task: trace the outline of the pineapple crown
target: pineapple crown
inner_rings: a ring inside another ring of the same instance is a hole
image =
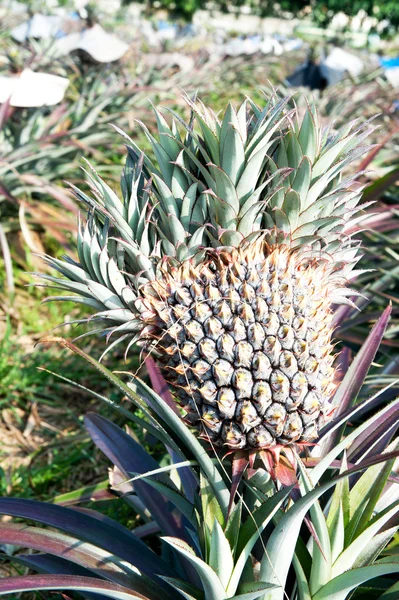
[[[208,258],[210,252],[238,248],[263,238],[268,247],[285,246],[305,260],[318,261],[336,282],[332,302],[350,303],[345,283],[356,273],[353,268],[359,258],[359,243],[352,238],[353,225],[363,218],[359,204],[362,188],[355,180],[357,176],[343,177],[343,171],[369,148],[362,143],[370,132],[369,123],[352,122],[338,131],[321,128],[315,104],[308,104],[302,119],[297,108],[289,109],[290,97],[281,99],[274,93],[261,109],[248,97],[237,111],[229,103],[221,119],[200,101],[184,97],[191,111],[188,124],[172,111],[171,125],[158,109],[154,108],[158,131],[158,139],[151,134],[144,124],[140,124],[151,146],[155,160],[142,152],[133,140],[116,128],[127,141],[127,158],[121,181],[122,200],[89,165],[88,180],[93,193],[92,198],[73,186],[76,197],[88,207],[88,217],[85,224],[78,222],[78,262],[67,256],[62,260],[45,255],[44,260],[65,278],[41,275],[53,287],[69,291],[68,295],[51,297],[47,300],[76,300],[96,310],[95,319],[103,324],[90,333],[116,334],[116,339],[108,348],[125,339],[129,346],[137,340],[143,327],[140,315],[140,288],[150,281],[161,278],[165,263],[175,267],[188,260],[197,265]]]

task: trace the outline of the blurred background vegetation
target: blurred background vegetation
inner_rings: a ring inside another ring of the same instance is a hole
[[[83,311],[77,304],[44,304],[46,291],[36,286],[30,273],[46,269],[38,254],[73,253],[79,206],[70,185],[86,190],[83,156],[112,187],[117,190],[125,156],[123,138],[111,125],[124,130],[143,150],[150,146],[137,121],[143,121],[151,132],[155,123],[151,103],[187,114],[180,92],[196,93],[217,112],[229,101],[238,104],[248,94],[261,103],[264,92],[275,86],[282,95],[295,92],[292,101],[301,105],[312,92],[325,123],[333,121],[337,127],[356,117],[362,121],[375,117],[374,146],[356,168],[362,172],[358,183],[364,186],[367,219],[361,224],[365,251],[362,268],[367,270],[357,280],[355,286],[365,296],[356,301],[362,312],[346,308],[339,314],[337,337],[347,345],[341,363],[363,343],[373,323],[390,300],[394,304],[393,316],[376,365],[363,394],[396,378],[399,370],[398,346],[399,281],[399,77],[394,70],[399,68],[398,3],[368,0],[307,2],[300,0],[208,2],[200,0],[160,0],[137,4],[119,0],[92,4],[67,0],[14,2],[6,0],[0,9],[0,78],[16,80],[25,69],[65,77],[69,82],[64,97],[57,105],[17,106],[3,98],[0,112],[0,493],[48,500],[84,485],[102,483],[106,467],[82,428],[83,413],[100,402],[85,391],[58,380],[52,372],[57,372],[112,399],[114,393],[81,361],[57,350],[35,346],[43,336],[65,322],[78,321]],[[127,46],[118,61],[98,61],[88,51],[77,48],[63,56],[54,52],[54,41],[71,33],[80,34],[97,23]],[[12,31],[39,12],[60,18],[59,30],[43,37],[37,34],[17,41]],[[333,80],[319,85],[308,69],[320,66],[337,47],[347,53],[348,63],[336,65]],[[107,365],[118,370],[140,370],[140,356],[135,353],[126,365],[118,350],[106,356]],[[79,344],[98,358],[103,343],[84,337]],[[71,339],[85,332],[75,322],[57,331]],[[300,88],[290,86],[289,77],[297,69],[304,74]],[[355,58],[362,67],[352,72],[348,67]],[[106,511],[124,510],[107,501]]]

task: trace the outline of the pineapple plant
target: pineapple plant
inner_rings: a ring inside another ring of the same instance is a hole
[[[79,301],[95,311],[86,321],[98,324],[92,331],[107,336],[107,351],[122,342],[128,352],[134,343],[141,345],[146,355],[155,357],[184,412],[185,419],[212,447],[252,454],[265,450],[278,453],[281,448],[312,444],[333,412],[330,401],[336,387],[333,334],[333,304],[350,303],[355,292],[348,287],[360,257],[359,244],[348,231],[361,219],[361,188],[354,178],[343,176],[344,169],[367,149],[362,143],[370,131],[369,124],[350,123],[338,131],[321,128],[315,105],[307,105],[306,112],[288,109],[289,98],[281,100],[273,94],[262,109],[247,98],[237,111],[230,104],[220,118],[198,100],[185,97],[192,115],[187,123],[173,113],[170,125],[160,110],[154,108],[159,134],[157,139],[142,125],[156,160],[141,151],[125,133],[128,155],[121,181],[121,198],[90,167],[88,174],[93,197],[75,189],[76,197],[88,206],[88,220],[78,228],[78,261],[45,257],[45,261],[64,277],[42,275],[52,285],[69,293],[49,299]]]

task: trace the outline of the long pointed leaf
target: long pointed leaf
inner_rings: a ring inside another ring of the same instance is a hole
[[[34,520],[67,532],[110,552],[131,563],[151,578],[156,574],[176,576],[171,568],[128,530],[118,523],[112,526],[112,519],[100,522],[88,512],[83,513],[74,509],[26,499],[0,498],[0,513],[12,516]]]
[[[22,554],[18,554],[18,556],[13,556],[12,561],[22,565],[38,573],[59,575],[63,574],[68,575],[92,577],[92,573],[88,570],[68,561],[49,554],[32,554],[28,555]],[[88,600],[106,600],[108,597],[102,594],[86,592],[82,596]]]
[[[128,480],[134,474],[142,474],[159,468],[159,464],[130,436],[116,425],[103,417],[94,413],[90,413],[85,416],[85,426],[95,443],[113,463],[125,474]],[[143,480],[135,480],[134,485],[135,491],[143,503],[149,510],[155,520],[166,534],[186,538],[185,523],[180,516],[173,514],[173,507],[166,499]],[[171,479],[163,474],[158,476],[160,480],[173,486]]]
[[[347,571],[338,577],[334,578],[313,596],[313,600],[345,600],[350,592],[360,585],[376,577],[399,572],[399,563],[380,563]]]
[[[389,414],[393,407],[399,405],[399,400],[398,400],[385,407],[375,415],[373,415],[348,435],[344,439],[325,455],[323,457],[317,465],[312,469],[311,478],[314,484],[318,482],[324,473],[341,452],[342,452],[364,431],[385,415]],[[361,410],[361,405],[353,410],[353,414]]]
[[[228,597],[219,578],[213,569],[197,556],[190,546],[181,540],[173,538],[164,537],[163,539],[192,564],[199,576],[204,589],[206,600],[224,600]]]
[[[69,590],[85,592],[102,592],[114,600],[151,600],[151,598],[132,591],[127,588],[115,584],[89,577],[68,575],[30,575],[26,576],[5,578],[0,580],[0,595],[28,591],[55,590]]]
[[[386,458],[371,460],[361,466],[356,466],[337,476],[331,480],[308,493],[294,504],[280,519],[278,525],[271,535],[267,544],[259,575],[262,580],[269,581],[284,588],[285,583],[292,560],[296,543],[304,517],[314,503],[321,495],[327,491],[342,479],[352,474],[360,472],[372,464],[388,460],[392,457],[387,455]],[[283,591],[277,591],[265,594],[265,600],[283,600]]]
[[[231,595],[235,593],[239,585],[243,570],[252,550],[254,545],[261,535],[265,528],[272,519],[278,510],[289,495],[291,488],[284,488],[265,501],[256,511],[249,515],[246,521],[240,530],[237,548],[238,558],[231,576],[227,590]]]
[[[103,578],[128,587],[140,593],[151,592],[152,598],[160,600],[165,597],[165,591],[158,587],[148,577],[142,577],[132,565],[105,551],[91,544],[83,542],[79,539],[55,531],[47,530],[16,523],[3,523],[0,529],[0,542],[37,550],[55,555],[70,561],[90,570],[97,575]]]
[[[332,576],[336,577],[349,568],[351,568],[368,544],[372,541],[375,536],[390,519],[392,517],[399,512],[399,503],[395,503],[394,506],[387,509],[378,515],[360,535],[358,535],[352,543],[341,554],[333,566],[332,572]]]
[[[337,407],[337,415],[341,414],[350,406],[354,403],[363,383],[372,362],[379,347],[389,320],[390,315],[392,311],[392,307],[388,306],[384,311],[380,318],[374,326],[348,370],[334,397],[333,405]],[[342,433],[342,427],[329,437],[328,441],[322,444],[326,452],[333,447],[339,440]]]

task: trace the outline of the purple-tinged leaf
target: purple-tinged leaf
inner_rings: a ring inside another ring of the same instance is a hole
[[[353,344],[358,345],[360,349],[366,341],[366,339],[363,335],[358,333],[355,330],[351,331],[349,329],[341,328],[337,336],[341,340]],[[399,349],[399,341],[392,339],[387,339],[381,340],[381,346],[388,348],[392,348]],[[386,294],[379,294],[383,297],[391,302],[393,297],[391,297]],[[363,310],[365,305],[360,306],[360,302],[357,306]]]
[[[398,230],[397,229],[397,217],[399,209],[399,204],[397,203],[384,204],[380,201],[369,216],[364,222],[367,227],[376,231],[384,233]]]
[[[135,535],[139,538],[141,539],[147,536],[156,534],[160,532],[160,528],[158,524],[154,521],[150,521],[150,522],[144,524],[137,527],[133,530]]]
[[[11,544],[44,552],[55,555],[72,562],[92,571],[91,575],[95,575],[108,580],[128,587],[142,593],[151,592],[152,600],[162,600],[165,596],[164,590],[157,586],[148,577],[139,575],[125,563],[123,565],[121,559],[91,544],[86,543],[75,537],[68,536],[59,532],[15,523],[3,523],[0,529],[0,543]]]
[[[244,473],[250,463],[248,458],[244,452],[237,452],[233,454],[232,463],[232,478],[230,492],[230,499],[227,514],[229,518],[235,496],[239,485],[242,479]]]
[[[189,467],[181,467],[178,471],[182,486],[182,489],[188,501],[193,503],[198,489],[198,484],[192,472]],[[182,458],[177,452],[170,448],[167,449],[171,457],[173,464],[177,464],[182,461]]]
[[[107,518],[107,521],[100,522],[91,515],[74,509],[28,499],[8,498],[0,498],[0,514],[4,514],[36,521],[70,533],[83,540],[91,543],[129,562],[151,578],[161,581],[155,576],[159,575],[176,576],[172,568],[153,552],[140,540],[133,535],[129,530]]]
[[[321,453],[320,461],[314,467],[312,471],[312,482],[316,485],[327,469],[331,468],[331,463],[355,441],[357,437],[382,415],[387,413],[391,408],[392,404],[399,405],[399,398],[391,404],[385,407],[376,413],[371,415],[362,423],[351,431],[326,454]],[[352,415],[357,414],[357,416],[366,405],[370,406],[370,405],[376,397],[372,397],[371,399],[363,403],[363,405],[352,407]],[[346,423],[348,416],[338,419],[333,425],[333,429],[328,431],[329,435],[333,431]],[[315,446],[311,452],[313,456],[320,456],[320,454],[315,454],[314,451],[319,452],[321,447]]]
[[[40,551],[62,557],[66,560],[76,563],[90,570],[99,577],[125,585],[129,585],[129,579],[121,568],[113,562],[113,556],[91,544],[85,543],[78,539],[58,532],[18,523],[3,522],[0,528],[0,543],[13,545]]]
[[[61,558],[47,554],[33,554],[27,555],[19,554],[16,556],[11,557],[12,562],[16,562],[38,573],[73,575],[92,577],[92,574],[89,570],[79,566]],[[88,600],[106,600],[110,597],[100,594],[87,592],[81,595]]]
[[[107,525],[107,524],[115,529],[118,529],[123,535],[126,530],[125,526],[118,522],[112,519],[106,515],[96,510],[85,507],[73,506],[72,510],[77,512],[81,514],[86,514],[94,519],[99,522],[99,528],[103,522]]]
[[[393,404],[387,413],[378,418],[370,427],[360,434],[350,447],[348,454],[349,461],[354,463],[364,459],[366,457],[381,455],[391,441],[399,426],[399,405]]]
[[[129,435],[112,422],[94,413],[90,413],[85,416],[85,426],[97,447],[125,474],[127,480],[137,474],[143,474],[159,468],[159,464]],[[181,514],[177,514],[174,506],[161,494],[152,488],[143,480],[136,480],[133,485],[138,496],[160,526],[165,534],[185,539],[187,535],[185,528],[188,524]],[[173,482],[164,474],[159,474],[159,479],[171,486]]]
[[[87,592],[103,592],[109,598],[116,600],[152,600],[148,596],[144,596],[125,587],[112,583],[89,577],[69,575],[65,575],[40,574],[38,575],[29,575],[25,576],[0,579],[0,595],[28,591],[53,590],[69,590]]]
[[[379,456],[375,456],[365,459],[361,462],[350,468],[343,474],[341,474],[330,480],[338,481],[345,475],[349,476],[360,472],[372,466],[380,464],[395,459],[399,457],[399,451],[394,451],[392,452],[388,452]]]
[[[151,381],[152,386],[154,390],[166,403],[178,416],[179,412],[174,401],[170,391],[167,383],[163,377],[158,367],[155,362],[151,357],[147,357],[145,360],[146,367]],[[152,405],[152,407],[156,412],[156,406]]]
[[[144,474],[159,468],[159,464],[129,435],[113,423],[94,413],[88,413],[85,417],[85,426],[96,445],[128,479],[138,474]],[[134,490],[143,504],[149,511],[164,533],[186,540],[191,541],[189,531],[190,525],[187,519],[164,496],[143,480],[134,480]],[[190,581],[197,582],[197,577],[191,565],[183,558],[179,557],[185,568],[186,575]],[[158,480],[173,488],[173,483],[169,477],[162,473],[157,475]]]
[[[311,536],[318,547],[319,550],[322,556],[324,561],[326,560],[326,557],[324,552],[323,549],[321,541],[314,526],[312,521],[310,517],[305,517],[304,519],[304,523],[308,529]]]
[[[344,412],[355,400],[362,386],[371,364],[373,361],[381,342],[391,314],[392,307],[388,306],[373,327],[365,342],[353,361],[346,374],[334,397],[333,405],[337,407],[337,414]]]
[[[336,417],[340,416],[347,411],[347,409],[353,405],[362,386],[365,378],[377,352],[387,326],[391,311],[391,306],[388,306],[372,329],[366,340],[356,356],[344,377],[333,399],[332,407],[336,409]],[[332,433],[327,440],[323,441],[323,452],[327,453],[337,442],[341,437],[343,430],[343,426]]]
[[[145,361],[147,369],[153,389],[178,416],[179,413],[170,391],[167,383],[161,373],[159,368],[155,362],[151,357],[147,357]],[[184,492],[187,498],[191,502],[193,502],[198,485],[192,473],[189,468],[185,467],[180,469],[179,470],[179,476],[181,480]],[[182,457],[169,447],[168,450],[174,464],[182,461]],[[156,413],[157,408],[153,403],[150,404]]]
[[[321,459],[318,457],[301,457],[302,463],[306,466],[304,467],[314,468],[319,463]],[[342,469],[343,461],[338,459],[336,460],[331,461],[329,469]],[[349,463],[347,462],[345,463],[348,468],[355,466],[353,463]]]
[[[320,443],[330,436],[332,430],[335,431],[340,425],[344,426],[349,421],[355,418],[358,420],[368,413],[374,411],[380,407],[380,404],[387,403],[381,399],[384,399],[384,394],[389,390],[397,383],[394,381],[383,389],[375,394],[371,397],[367,398],[353,406],[340,415],[330,420],[322,429],[320,433],[319,443],[314,447],[319,449]],[[312,456],[320,456],[320,450],[316,454],[312,449]],[[385,410],[389,410],[386,407]]]
[[[336,375],[337,379],[341,382],[349,368],[352,360],[352,353],[350,347],[344,347],[342,351],[339,354],[336,361],[336,368],[337,370]]]

